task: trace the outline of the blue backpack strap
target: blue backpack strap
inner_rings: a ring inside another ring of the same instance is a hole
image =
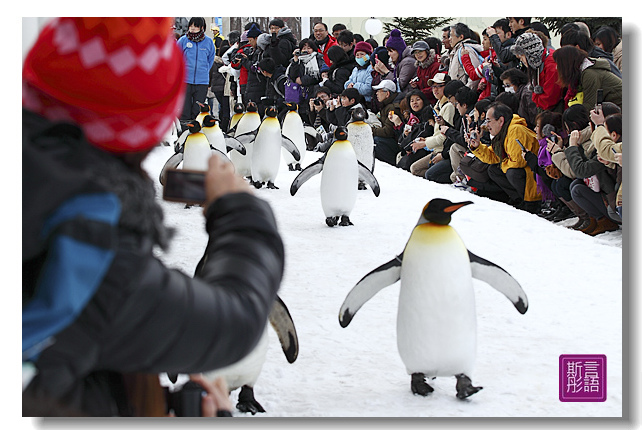
[[[42,229],[42,237],[47,243],[47,256],[42,268],[33,298],[22,309],[22,346],[23,360],[35,360],[41,351],[53,342],[52,337],[74,321],[97,290],[113,260],[117,243],[117,226],[121,210],[119,199],[112,193],[81,194],[64,202],[45,222]]]
[[[458,51],[458,57],[459,63],[463,68],[463,64],[461,59],[462,53],[463,48],[467,45],[463,44],[462,45]],[[484,59],[478,51],[471,47],[471,50],[475,52],[477,55],[479,59],[480,64],[484,63]]]

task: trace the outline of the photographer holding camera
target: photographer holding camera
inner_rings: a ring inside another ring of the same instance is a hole
[[[211,156],[205,179],[205,227],[209,240],[195,277],[167,267],[155,255],[156,248],[167,249],[172,233],[164,226],[153,183],[140,164],[160,141],[183,106],[185,64],[171,31],[169,18],[56,18],[45,26],[24,61],[22,146],[23,188],[22,263],[23,271],[22,334],[23,365],[32,365],[36,373],[23,390],[23,416],[46,414],[36,409],[53,401],[87,416],[133,416],[133,403],[142,397],[126,385],[127,374],[152,375],[158,385],[158,373],[198,373],[224,367],[240,359],[253,349],[263,332],[283,275],[284,249],[270,205],[254,196],[244,179],[235,174],[232,164]],[[60,50],[60,32],[73,32],[79,45]],[[95,55],[96,45],[107,60],[88,66],[82,55]],[[153,65],[143,61],[153,48],[166,51]],[[126,46],[135,62],[118,62],[117,54]]]
[[[288,79],[291,83],[299,86],[299,101],[292,100],[299,105],[299,113],[304,119],[314,107],[308,106],[309,102],[307,102],[314,86],[321,82],[321,71],[324,65],[323,56],[318,50],[314,41],[306,38],[300,42],[297,49],[293,51],[293,56],[287,68],[285,73]]]

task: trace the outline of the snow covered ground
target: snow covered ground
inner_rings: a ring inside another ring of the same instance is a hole
[[[289,172],[283,162],[275,182],[279,190],[262,188],[253,192],[272,204],[286,248],[286,267],[280,295],[290,310],[299,335],[300,351],[296,363],[288,364],[271,329],[269,354],[254,393],[268,412],[257,417],[621,417],[623,412],[622,343],[622,230],[593,237],[565,228],[573,219],[557,225],[512,207],[447,186],[430,182],[378,161],[374,171],[382,190],[378,198],[370,190],[360,191],[351,218],[355,226],[327,228],[319,196],[320,174],[303,185],[295,196],[290,196],[289,187],[298,172]],[[411,394],[410,379],[397,351],[395,329],[399,283],[386,288],[364,305],[347,329],[339,327],[338,311],[347,293],[364,275],[401,252],[425,204],[436,196],[456,202],[470,200],[475,203],[456,212],[451,223],[471,251],[502,266],[520,282],[529,299],[529,311],[521,316],[504,296],[481,281],[473,280],[477,304],[478,354],[472,382],[485,388],[464,402],[455,398],[455,378],[438,378],[430,384],[436,389],[428,398]],[[605,354],[608,360],[607,398],[605,402],[560,402],[559,397],[559,354]],[[157,255],[168,265],[192,274],[207,242],[201,208],[185,209],[183,204],[162,201],[167,224],[177,229],[170,251]],[[163,191],[157,180],[161,167],[174,150],[161,145],[150,154],[144,166],[157,183],[158,196]],[[317,159],[320,154],[307,152],[303,167]],[[238,391],[230,395],[234,404]]]

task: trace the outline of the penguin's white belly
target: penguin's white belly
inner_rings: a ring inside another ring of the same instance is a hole
[[[358,170],[355,153],[349,142],[347,142],[338,147],[336,142],[328,151],[323,167],[320,187],[322,208],[326,217],[339,216],[344,215],[349,216],[356,202],[358,178]]]
[[[281,143],[281,131],[277,121],[276,126],[268,127],[261,127],[254,142],[254,146],[251,160],[251,174],[254,181],[264,182],[268,181],[273,182],[277,175],[280,163],[281,151],[280,153]]]
[[[205,377],[212,381],[219,377],[224,377],[228,385],[230,391],[234,390],[244,385],[248,385],[253,387],[259,376],[266,359],[269,341],[267,324],[264,332],[255,348],[243,358],[237,362],[226,367],[209,372],[204,373]]]
[[[300,160],[296,161],[290,152],[283,148],[281,150],[285,164],[302,163],[306,153],[306,146],[304,128],[301,120],[297,113],[288,113],[284,120],[282,130],[283,135],[289,138],[296,146],[300,154]]]
[[[472,374],[476,351],[476,312],[470,265],[466,248],[454,229],[448,226],[423,225],[416,227],[404,252],[401,274],[401,281],[397,321],[397,341],[399,353],[409,373],[423,373],[427,376],[451,376],[461,373]]]
[[[229,154],[230,159],[235,167],[236,173],[244,177],[251,176],[251,163],[254,143],[249,143],[244,145],[247,153],[243,155],[237,151],[232,150]]]
[[[214,131],[214,130],[203,133],[207,136],[208,140],[212,147],[224,153],[227,153],[227,149],[224,137],[220,128],[218,131]]]
[[[365,123],[352,123],[347,125],[349,140],[353,145],[358,161],[372,171],[374,160],[374,141],[371,127]]]
[[[212,153],[209,143],[205,135],[201,134],[199,136],[195,135],[189,136],[184,146],[183,161],[183,169],[190,170],[206,171],[208,168],[208,161]]]

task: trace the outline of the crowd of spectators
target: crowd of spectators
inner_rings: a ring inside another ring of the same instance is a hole
[[[622,44],[620,35],[612,27],[601,27],[592,34],[584,22],[569,23],[560,29],[560,47],[553,47],[547,26],[528,17],[501,18],[487,28],[474,30],[461,21],[440,29],[443,36],[410,41],[398,28],[386,35],[381,46],[373,39],[366,40],[343,24],[335,24],[330,30],[324,22],[315,22],[312,34],[297,43],[282,19],[272,20],[266,33],[254,22],[248,24],[239,38],[221,54],[232,89],[224,95],[234,101],[278,104],[295,101],[305,122],[330,140],[335,127],[350,122],[350,108],[366,108],[374,136],[376,158],[420,177],[498,200],[555,222],[578,217],[572,228],[593,235],[620,228],[622,212],[621,176]],[[328,149],[328,140],[313,147],[317,150]]]

